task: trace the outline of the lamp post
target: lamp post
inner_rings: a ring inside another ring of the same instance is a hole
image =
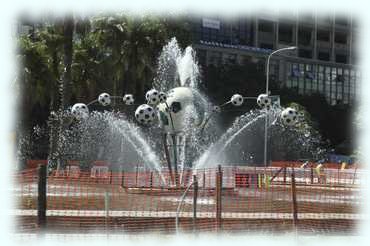
[[[268,56],[266,64],[266,95],[269,96],[269,66],[271,56],[279,52],[289,50],[294,50],[298,48],[296,46],[292,46],[290,47],[282,48],[274,51]],[[267,145],[268,127],[268,112],[266,108],[265,126],[264,137],[264,164],[266,168],[267,166]]]

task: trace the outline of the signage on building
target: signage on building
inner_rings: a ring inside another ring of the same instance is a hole
[[[216,29],[220,29],[220,21],[212,19],[204,18],[202,18],[202,26],[208,28]]]

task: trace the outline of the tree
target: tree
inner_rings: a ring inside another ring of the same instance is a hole
[[[57,122],[54,117],[60,115],[62,111],[75,102],[87,102],[96,99],[97,95],[106,90],[111,94],[120,95],[133,92],[138,100],[142,99],[145,90],[149,88],[155,75],[156,59],[163,45],[174,35],[182,33],[179,41],[183,44],[189,42],[190,35],[186,35],[187,30],[186,23],[181,23],[168,19],[148,15],[138,16],[131,16],[124,14],[113,14],[115,15],[95,16],[82,19],[78,17],[73,20],[73,16],[67,16],[63,19],[46,19],[35,25],[31,34],[20,36],[18,40],[19,46],[19,55],[22,61],[17,83],[23,93],[20,105],[20,126],[26,131],[30,131],[34,125],[45,125],[46,119],[52,125],[51,129],[57,129],[57,133],[50,132],[50,149],[55,149],[55,139],[59,139],[58,132],[61,133],[62,122]],[[49,114],[54,111],[59,113]]]

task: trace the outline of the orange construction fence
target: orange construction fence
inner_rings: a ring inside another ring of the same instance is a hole
[[[214,168],[194,170],[186,170],[173,179],[168,172],[159,173],[150,171],[140,172],[109,172],[102,175],[94,175],[90,172],[81,171],[76,175],[71,175],[67,172],[60,174],[52,173],[47,176],[47,190],[45,195],[47,200],[46,221],[46,230],[62,233],[87,232],[105,230],[113,233],[133,233],[150,232],[173,233],[176,229],[176,217],[178,217],[178,230],[185,232],[201,231],[208,232],[222,231],[229,232],[241,231],[246,232],[283,232],[295,229],[310,233],[352,233],[361,218],[359,207],[364,201],[359,191],[361,172],[357,170],[324,169],[325,177],[318,173],[312,168],[271,167],[267,168],[249,167],[224,167],[220,169]],[[40,229],[37,220],[38,186],[38,169],[29,169],[15,174],[14,196],[17,202],[13,212],[18,224],[17,232],[37,233]]]

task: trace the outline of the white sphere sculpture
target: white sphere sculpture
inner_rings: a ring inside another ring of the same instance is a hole
[[[159,104],[160,100],[159,96],[159,92],[155,89],[152,89],[147,92],[145,98],[146,96],[147,103],[151,105],[155,105]]]
[[[265,94],[260,94],[257,99],[257,103],[260,107],[269,109],[271,105],[271,99]]]
[[[153,123],[155,119],[156,115],[155,111],[154,110],[151,106],[146,104],[142,104],[136,109],[135,113],[135,117],[138,122],[142,124],[147,125]]]
[[[128,105],[133,105],[134,103],[134,98],[132,94],[125,94],[122,99],[125,104]]]
[[[186,87],[177,87],[170,90],[167,94],[166,104],[162,103],[158,105],[159,117],[161,127],[167,132],[171,133],[176,132],[186,131],[186,128],[190,127],[193,128],[200,126],[204,119],[205,110],[207,106],[202,100],[197,93],[190,88]]]
[[[111,103],[111,99],[109,94],[107,93],[101,93],[98,98],[98,102],[103,106],[107,106]]]
[[[284,109],[281,113],[281,118],[282,122],[286,125],[291,126],[297,123],[298,118],[298,114],[296,110],[293,108],[287,107],[289,108]]]
[[[159,95],[159,102],[161,103],[165,103],[167,99],[167,97],[166,93],[162,92],[160,92]]]
[[[239,94],[234,94],[231,98],[231,100],[230,100],[233,105],[236,106],[240,106],[244,103],[242,102],[244,101],[243,96],[242,96]]]
[[[214,106],[212,110],[212,112],[216,113],[220,113],[221,111],[221,107],[219,106]]]
[[[73,105],[71,111],[72,115],[78,119],[83,119],[87,118],[89,114],[89,110],[86,104],[82,103],[77,103]]]

